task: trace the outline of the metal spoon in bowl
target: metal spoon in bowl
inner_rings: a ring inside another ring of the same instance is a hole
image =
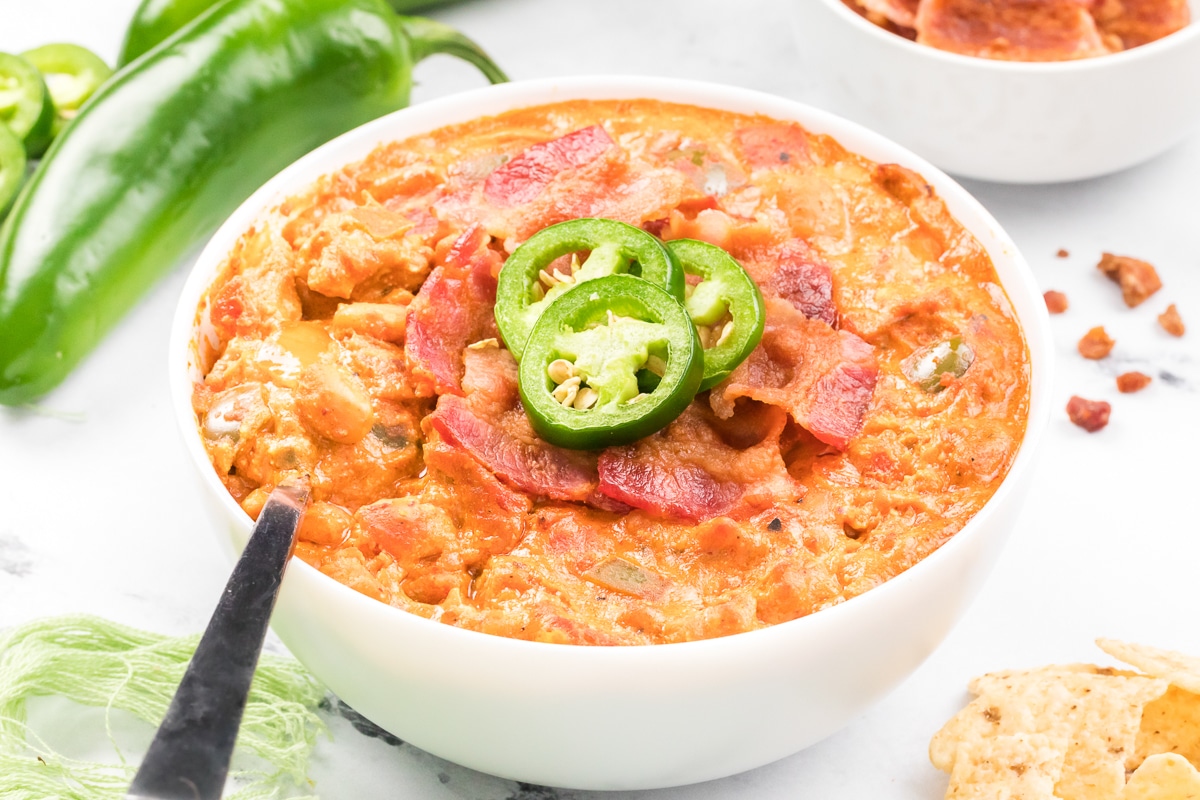
[[[126,800],[219,800],[224,787],[230,760],[251,683],[284,572],[294,548],[297,529],[310,494],[307,481],[286,481],[271,492],[228,582],[164,718],[127,793]]]

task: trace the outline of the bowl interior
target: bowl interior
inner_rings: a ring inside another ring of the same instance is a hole
[[[594,77],[521,82],[494,86],[433,101],[380,118],[320,147],[281,172],[245,202],[214,235],[201,254],[183,290],[173,324],[169,369],[174,410],[190,457],[201,476],[207,493],[221,504],[226,517],[239,520],[243,544],[251,526],[250,519],[226,491],[209,462],[197,428],[191,404],[192,381],[200,376],[200,347],[206,336],[199,311],[207,287],[236,240],[262,213],[323,175],[364,157],[381,143],[401,139],[448,125],[524,107],[572,99],[618,99],[649,98],[797,121],[813,133],[830,134],[848,149],[880,163],[897,163],[919,172],[935,188],[953,214],[987,248],[1025,334],[1031,362],[1031,402],[1026,434],[1008,477],[977,515],[943,547],[893,580],[843,603],[814,615],[726,639],[790,637],[852,615],[867,613],[901,584],[917,580],[938,561],[965,544],[1005,500],[1015,477],[1029,470],[1036,442],[1041,438],[1047,419],[1052,351],[1046,309],[1030,270],[1013,242],[986,210],[952,179],[921,158],[865,128],[809,106],[775,96],[727,86],[675,80],[622,77]],[[307,574],[331,593],[343,595],[372,615],[383,614],[399,629],[421,627],[427,635],[509,649],[554,652],[553,659],[641,659],[648,649],[662,655],[718,651],[730,645],[722,639],[672,644],[597,649],[508,640],[427,620],[386,606],[324,576],[297,558],[289,569]]]
[[[1154,57],[1158,51],[1188,46],[1200,37],[1200,0],[1187,0],[1192,17],[1192,23],[1180,30],[1154,42],[1107,56],[1067,61],[1037,62],[1008,61],[968,56],[941,50],[914,42],[874,24],[845,5],[842,0],[816,0],[827,6],[840,18],[865,35],[904,51],[925,56],[931,59],[988,72],[1003,73],[1007,72],[1051,75],[1057,73],[1102,70],[1129,62]]]

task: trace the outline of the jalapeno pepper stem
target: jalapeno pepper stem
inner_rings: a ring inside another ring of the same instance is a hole
[[[476,66],[492,84],[507,82],[509,78],[476,43],[458,31],[451,27],[427,18],[402,16],[399,21],[411,41],[413,62],[417,63],[432,55],[439,54],[447,54],[455,56]]]

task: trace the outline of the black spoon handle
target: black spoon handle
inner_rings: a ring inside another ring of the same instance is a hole
[[[127,800],[219,800],[224,787],[230,760],[251,683],[285,568],[294,548],[296,531],[308,498],[308,485],[283,483],[270,494],[243,553],[236,564],[218,604],[177,691],[126,796]]]

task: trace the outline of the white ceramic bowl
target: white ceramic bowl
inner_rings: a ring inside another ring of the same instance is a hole
[[[1133,166],[1168,150],[1200,126],[1200,21],[1156,42],[1113,55],[1067,62],[1017,63],[962,56],[912,42],[868,22],[838,0],[791,0],[790,7],[804,70],[805,99],[871,127],[958,176],[1010,183],[1062,182],[1098,176]],[[1200,2],[1192,0],[1193,15],[1200,18]]]
[[[533,783],[587,789],[636,789],[688,784],[747,770],[798,751],[835,731],[905,678],[935,649],[979,589],[1015,522],[1030,478],[1034,450],[1046,424],[1052,350],[1045,306],[1027,265],[992,217],[957,184],[923,160],[855,124],[782,98],[723,86],[667,80],[618,77],[548,80],[501,85],[425,103],[369,123],[312,152],[267,183],[224,224],[202,253],[183,292],[169,345],[173,406],[204,495],[227,541],[240,550],[252,522],[223,488],[205,454],[190,402],[196,368],[197,308],[222,259],[259,213],[331,171],[368,154],[377,144],[510,109],[575,98],[654,98],[799,121],[811,131],[831,134],[850,149],[882,162],[897,162],[923,173],[959,220],[987,246],[1027,336],[1032,363],[1032,404],[1027,433],[1011,472],[985,507],[946,545],[909,571],[864,595],[817,614],[754,632],[690,643],[628,647],[581,647],[517,641],[452,627],[403,612],[353,591],[296,559],[289,567],[272,623],[294,655],[343,700],[402,739],[439,756],[482,771]]]

